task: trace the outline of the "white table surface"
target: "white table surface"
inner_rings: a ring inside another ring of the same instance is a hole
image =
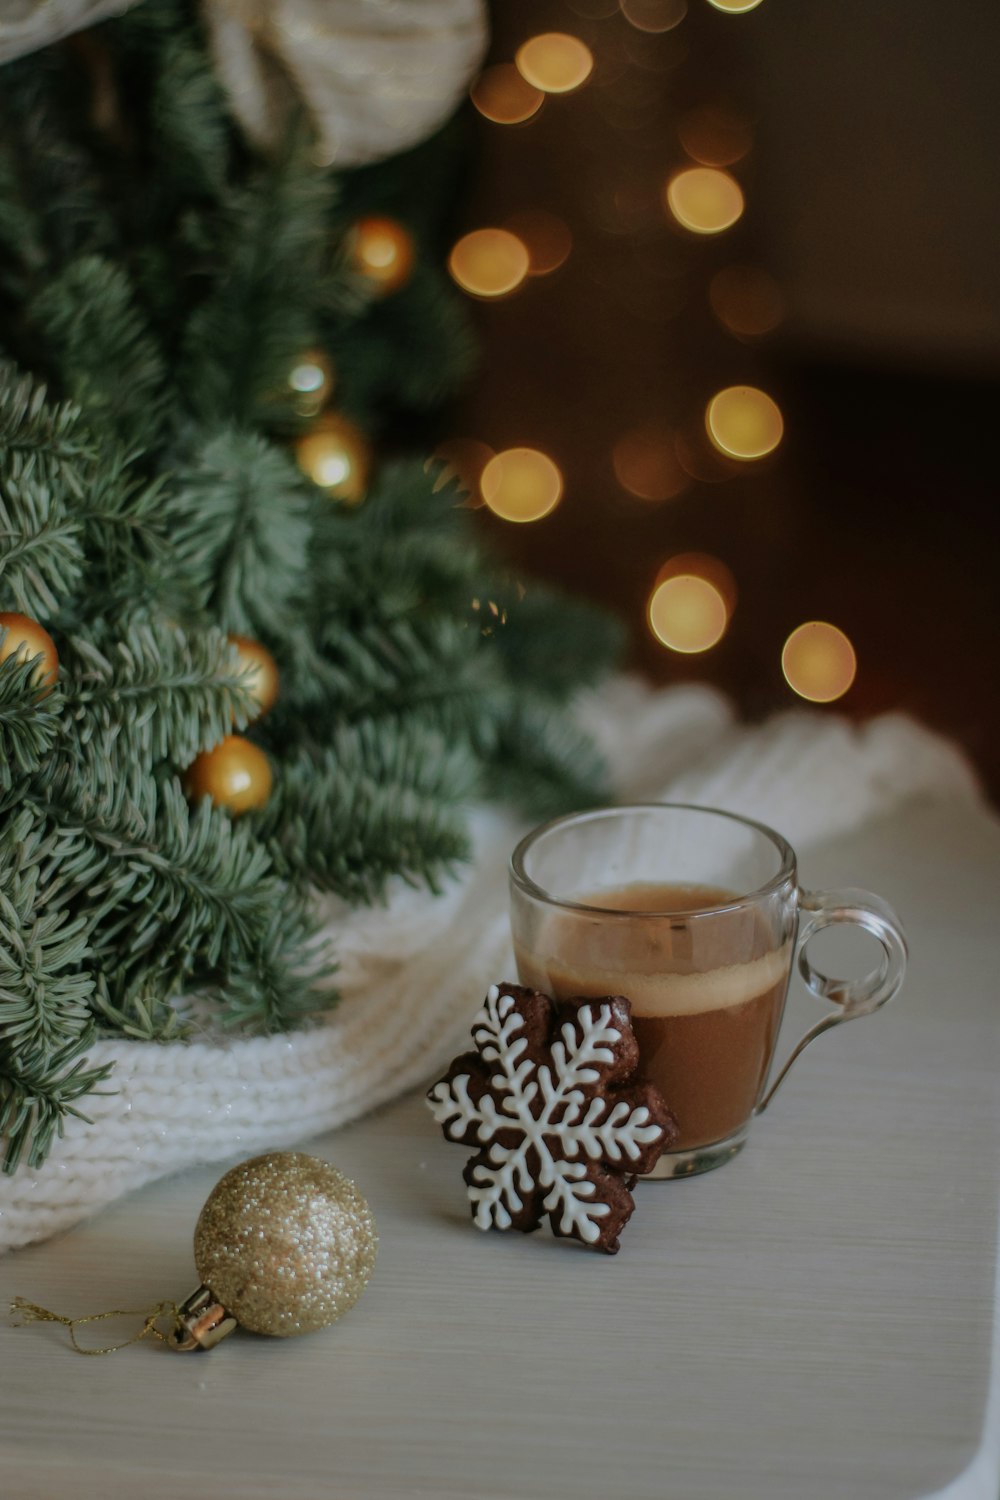
[[[631,1500],[878,1500],[939,1494],[994,1500],[1000,1487],[1000,1403],[991,1387],[1000,1147],[1000,1014],[996,980],[1000,901],[1000,824],[968,807],[916,807],[803,858],[806,885],[868,884],[897,904],[913,949],[905,991],[887,1010],[826,1035],[802,1058],[741,1158],[701,1179],[643,1185],[618,1258],[597,1256],[547,1236],[482,1235],[471,1227],[461,1181],[463,1149],[445,1143],[419,1098],[411,1096],[353,1127],[307,1143],[359,1182],[377,1216],[382,1243],[376,1273],[361,1303],[329,1332],[286,1343],[238,1333],[209,1354],[177,1356],[152,1343],[90,1361],[73,1354],[56,1326],[0,1327],[0,1494],[7,1500],[154,1500],[181,1495],[222,1500],[481,1500],[624,1496]],[[0,1290],[73,1314],[184,1296],[195,1284],[190,1234],[220,1167],[187,1172],[129,1197],[81,1228],[0,1262]],[[790,1006],[786,1039],[819,1005],[801,993]]]

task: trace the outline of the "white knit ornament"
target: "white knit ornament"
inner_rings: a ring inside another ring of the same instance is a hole
[[[374,161],[412,146],[432,133],[453,111],[482,59],[488,39],[485,0],[202,0],[201,6],[217,70],[238,121],[255,144],[267,148],[279,141],[290,111],[299,101],[306,106],[317,135],[317,161],[323,165],[351,166]],[[35,50],[127,8],[136,0],[0,0],[0,63]]]

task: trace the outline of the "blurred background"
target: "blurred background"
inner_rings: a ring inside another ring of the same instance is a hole
[[[993,72],[1000,45],[1000,8],[986,2],[949,8],[936,0],[851,0],[806,5],[788,0],[504,0],[494,6],[492,49],[467,105],[472,146],[449,268],[473,304],[483,355],[475,384],[442,429],[442,454],[464,476],[487,530],[515,564],[612,606],[629,624],[631,664],[659,682],[708,681],[730,694],[751,718],[808,700],[855,717],[902,709],[960,740],[996,799],[1000,794],[1000,675],[997,670],[997,371],[1000,361],[998,118]]]

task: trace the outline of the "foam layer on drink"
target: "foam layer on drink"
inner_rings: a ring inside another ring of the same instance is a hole
[[[560,995],[586,995],[595,998],[616,993],[629,997],[634,1014],[651,1017],[690,1015],[740,1006],[784,983],[791,960],[791,943],[745,963],[719,967],[703,973],[638,973],[590,966],[578,971],[573,964],[518,951],[518,971],[532,975],[527,981],[542,990],[553,985]]]

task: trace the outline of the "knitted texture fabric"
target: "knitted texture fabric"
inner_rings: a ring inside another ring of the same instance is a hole
[[[474,858],[467,870],[438,897],[400,885],[385,907],[357,911],[330,900],[325,915],[341,966],[335,980],[343,1000],[322,1026],[290,1035],[255,1039],[210,1036],[169,1046],[109,1039],[94,1046],[90,1061],[116,1063],[105,1095],[84,1101],[92,1123],[71,1119],[44,1166],[0,1179],[0,1249],[8,1249],[62,1231],[124,1193],[178,1168],[291,1145],[351,1120],[432,1077],[467,1045],[469,1024],[489,983],[515,974],[507,924],[507,860],[525,827],[507,812],[479,809],[473,813]],[[916,797],[976,798],[975,779],[955,747],[901,716],[883,716],[858,729],[830,713],[802,710],[782,714],[757,727],[740,726],[725,699],[707,688],[652,689],[622,677],[580,702],[577,714],[608,757],[620,800],[682,800],[739,812],[780,829],[799,850],[833,835],[844,834]]]

